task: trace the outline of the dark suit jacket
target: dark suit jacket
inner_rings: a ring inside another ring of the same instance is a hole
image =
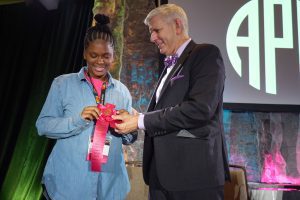
[[[212,187],[224,184],[225,176],[229,175],[228,163],[223,130],[222,113],[223,94],[225,75],[225,71],[222,58],[219,50],[216,46],[208,44],[195,44],[192,40],[186,48],[173,68],[166,80],[157,103],[155,103],[155,92],[150,102],[148,110],[144,117],[144,123],[146,130],[145,134],[143,158],[143,173],[145,182],[149,185],[149,170],[152,157],[154,154],[158,179],[163,187],[172,191],[202,189],[200,188]],[[158,82],[159,84],[166,70],[165,69]]]

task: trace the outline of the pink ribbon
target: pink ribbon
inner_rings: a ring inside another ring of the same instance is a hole
[[[91,170],[93,171],[100,172],[101,170],[101,165],[102,163],[106,163],[108,158],[107,156],[103,155],[103,149],[105,142],[106,138],[106,134],[108,130],[109,126],[113,128],[115,128],[115,120],[113,120],[111,116],[115,114],[116,114],[115,105],[107,103],[105,106],[98,103],[98,107],[101,113],[100,117],[99,118],[96,122],[95,129],[92,142],[92,146],[90,154],[87,159],[91,161]]]

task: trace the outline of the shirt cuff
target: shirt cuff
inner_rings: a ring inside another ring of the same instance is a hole
[[[144,121],[144,114],[140,113],[139,112],[138,121],[138,129],[145,130]]]
[[[77,127],[85,127],[90,125],[92,121],[84,119],[79,115],[73,118],[73,125]]]

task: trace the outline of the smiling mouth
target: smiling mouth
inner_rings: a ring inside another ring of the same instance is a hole
[[[105,67],[95,67],[94,70],[98,72],[101,72],[105,70]]]
[[[163,42],[155,42],[155,43],[159,49],[160,47],[161,49],[161,47],[163,44]]]
[[[160,50],[162,48],[163,44],[162,42],[161,44],[157,44],[157,46]]]

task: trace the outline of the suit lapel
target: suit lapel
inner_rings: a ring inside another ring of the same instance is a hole
[[[162,88],[161,92],[157,101],[158,102],[161,98],[166,89],[169,84],[172,77],[182,68],[184,63],[187,59],[195,46],[196,45],[194,41],[191,41],[187,46],[179,58],[177,62],[169,74]],[[161,82],[162,77],[161,75],[160,80]],[[165,68],[164,71],[166,70]],[[156,93],[156,90],[155,91]]]
[[[152,111],[154,109],[156,102],[155,104],[156,100],[156,92],[159,85],[167,70],[167,68],[165,67],[161,74],[157,83],[154,91],[150,100],[150,102],[148,106],[147,111]]]

